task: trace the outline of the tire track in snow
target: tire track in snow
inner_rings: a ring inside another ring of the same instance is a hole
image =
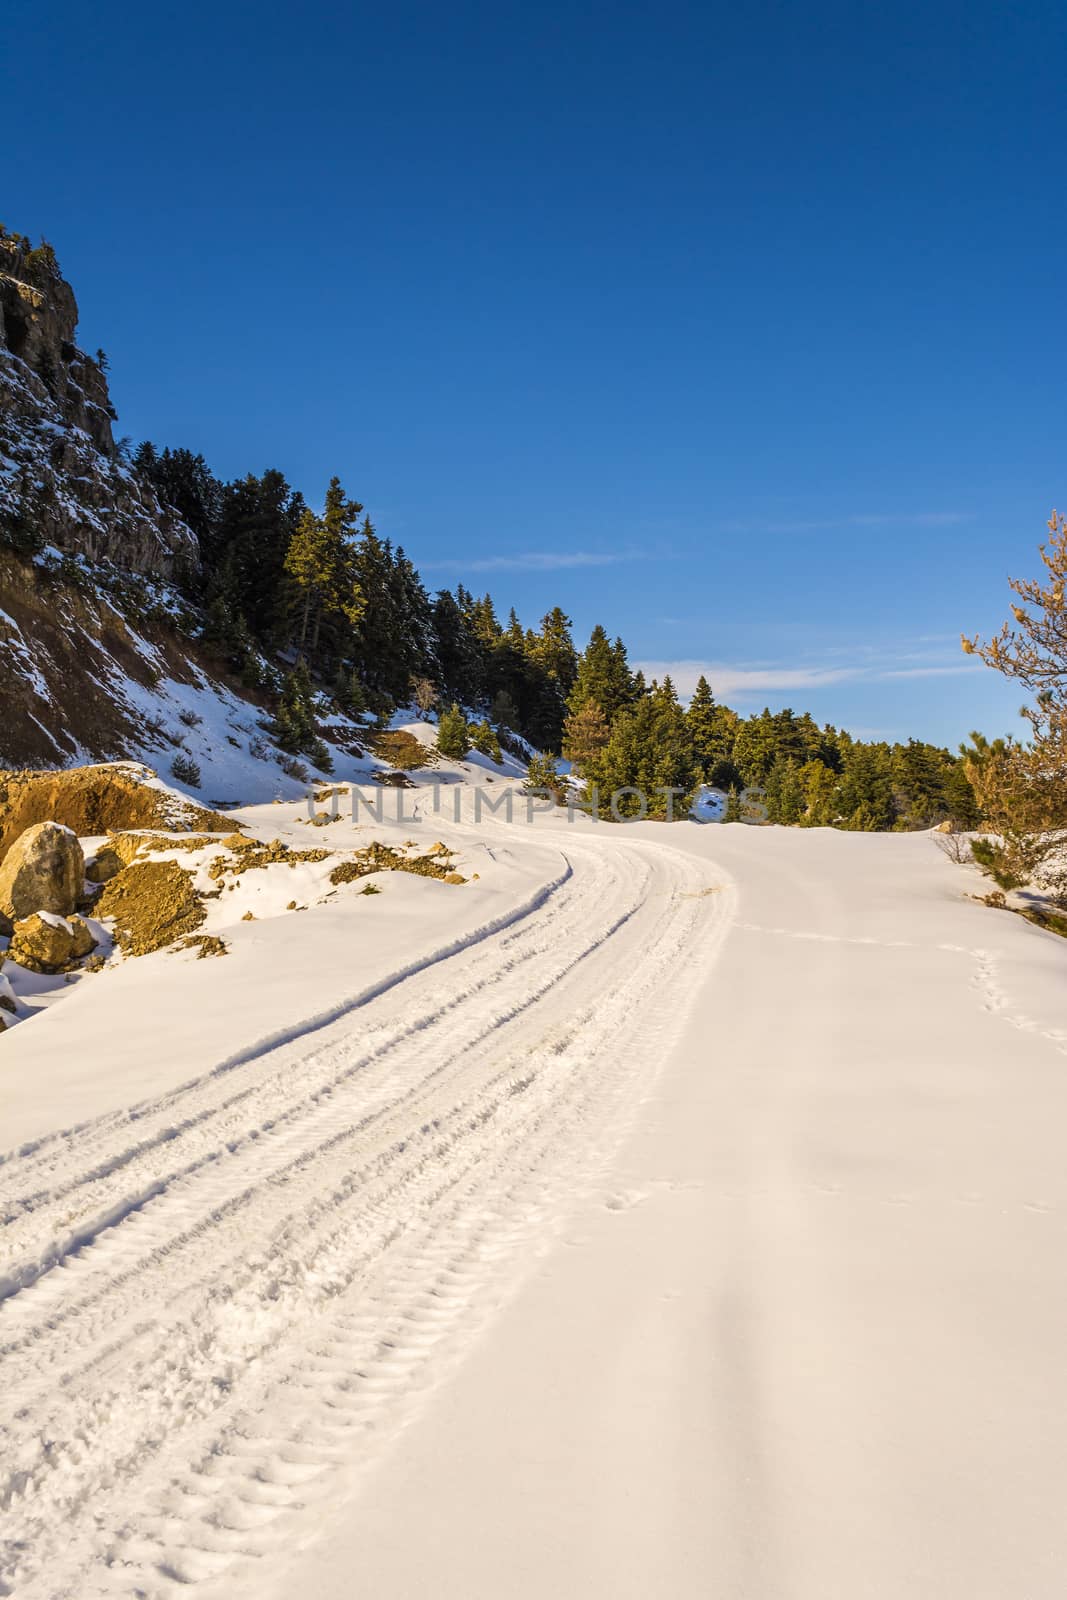
[[[692,981],[696,939],[711,947],[727,925],[733,896],[688,897],[698,865],[662,846],[567,844],[574,872],[521,924],[365,1003],[359,1016],[324,1028],[311,1051],[292,1040],[217,1076],[143,1108],[148,1137],[129,1147],[130,1120],[106,1117],[48,1154],[39,1148],[5,1172],[26,1261],[51,1235],[55,1258],[37,1282],[12,1294],[0,1317],[7,1419],[1,1431],[9,1540],[0,1573],[8,1591],[27,1595],[166,1594],[189,1583],[228,1584],[233,1561],[268,1553],[322,1486],[370,1465],[422,1387],[436,1383],[611,1149],[611,1129],[661,1061]],[[63,1254],[72,1205],[82,1218],[106,1216],[108,1204],[119,1213],[88,1245]],[[146,1183],[160,1187],[123,1211]]]

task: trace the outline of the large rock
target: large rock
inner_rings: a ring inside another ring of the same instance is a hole
[[[97,942],[87,924],[78,915],[68,919],[48,913],[36,913],[16,924],[8,953],[10,959],[27,970],[42,974],[55,974],[66,970],[93,951]]]
[[[43,822],[27,829],[14,841],[0,865],[0,911],[17,922],[40,910],[66,917],[72,913],[84,890],[84,856],[79,840],[71,830],[53,822]]]
[[[78,314],[74,292],[62,277],[52,252],[0,227],[0,431],[6,448],[0,452],[0,521],[33,528],[44,540],[97,561],[106,560],[134,571],[167,578],[200,565],[197,539],[173,508],[161,502],[146,475],[129,469],[112,437],[113,417],[104,363],[80,350],[74,341]]]

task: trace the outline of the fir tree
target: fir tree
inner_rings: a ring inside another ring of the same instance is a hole
[[[503,759],[499,739],[496,733],[489,723],[483,719],[469,727],[468,734],[471,746],[479,752],[488,756],[499,765]]]
[[[285,570],[297,589],[300,599],[299,649],[309,648],[313,658],[317,651],[323,615],[341,617],[351,626],[359,622],[364,610],[364,598],[357,580],[351,537],[355,520],[361,508],[358,503],[347,499],[337,477],[333,477],[327,492],[324,514],[320,517],[305,507],[285,557]]]
[[[292,755],[304,754],[310,758],[322,772],[330,772],[332,764],[326,746],[318,734],[314,710],[314,691],[306,663],[301,659],[285,680],[279,706],[271,729],[272,735],[280,748]]]
[[[587,777],[595,770],[598,762],[609,741],[610,731],[605,717],[598,704],[591,700],[586,700],[578,710],[571,713],[565,722],[563,734],[563,755],[570,763],[577,776]]]
[[[616,808],[620,815],[639,816],[643,803],[650,817],[685,817],[701,777],[693,753],[684,716],[668,679],[631,707],[617,713],[607,745],[588,773],[600,790],[602,808],[610,807],[612,793],[626,789],[639,791],[619,799]],[[672,798],[666,794],[667,789],[681,791]]]
[[[802,819],[806,808],[805,788],[800,775],[801,770],[793,758],[779,753],[772,764],[765,786],[765,800],[769,822],[793,826]]]
[[[473,705],[480,699],[484,685],[484,669],[479,644],[460,600],[445,589],[437,594],[432,610],[432,624],[440,681],[445,692],[461,703]]]
[[[799,777],[803,793],[804,811],[801,819],[805,826],[825,827],[833,824],[836,813],[835,807],[838,779],[834,771],[819,760],[810,760],[799,769]]]
[[[611,644],[603,627],[598,624],[593,630],[589,643],[579,660],[573,686],[567,700],[567,713],[574,714],[591,701],[599,707],[610,726],[616,714],[631,703],[633,696],[633,683],[628,668],[625,649],[620,639]]]
[[[701,674],[686,712],[686,723],[694,754],[699,763],[704,781],[710,782],[709,774],[718,756],[718,745],[714,698],[706,677]]]
[[[519,722],[519,713],[518,708],[511,696],[506,690],[500,690],[494,697],[490,711],[489,720],[498,731],[502,729],[517,729]]]
[[[438,720],[437,739],[437,747],[440,753],[449,759],[464,760],[471,747],[471,743],[467,722],[458,705],[454,703],[446,710],[442,712]]]

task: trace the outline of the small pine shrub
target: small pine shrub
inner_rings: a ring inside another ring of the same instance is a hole
[[[185,709],[179,712],[179,721],[187,727],[192,728],[200,726],[203,720],[202,716],[190,709]]]
[[[1023,887],[1028,882],[1028,878],[1013,870],[1013,864],[1004,848],[993,840],[983,837],[975,837],[971,845],[971,853],[974,861],[986,875],[992,878],[999,886],[1001,890],[1012,890]]]
[[[502,759],[501,749],[499,739],[495,731],[487,721],[483,720],[468,729],[468,735],[472,746],[481,753],[490,757],[495,763],[500,764]]]
[[[301,783],[307,783],[309,779],[309,773],[307,767],[293,756],[284,753],[278,757],[278,765],[286,775]]]
[[[171,773],[178,781],[197,788],[201,785],[201,770],[198,764],[188,755],[180,753],[173,758],[171,765]]]
[[[557,805],[563,804],[566,796],[565,783],[557,768],[555,757],[549,754],[534,756],[530,761],[523,787],[525,793],[547,793]]]

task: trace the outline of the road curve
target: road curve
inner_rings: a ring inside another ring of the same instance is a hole
[[[48,1139],[0,1163],[3,1257],[0,1273],[1,1593],[35,1597],[239,1592],[309,1534],[341,1487],[350,1494],[551,1244],[579,1194],[599,1176],[684,1021],[695,961],[710,962],[730,920],[731,886],[704,866],[661,845],[616,837],[609,844],[570,836],[561,842],[561,870],[550,891],[513,923],[386,986],[335,1022],[290,1036],[138,1107]]]

